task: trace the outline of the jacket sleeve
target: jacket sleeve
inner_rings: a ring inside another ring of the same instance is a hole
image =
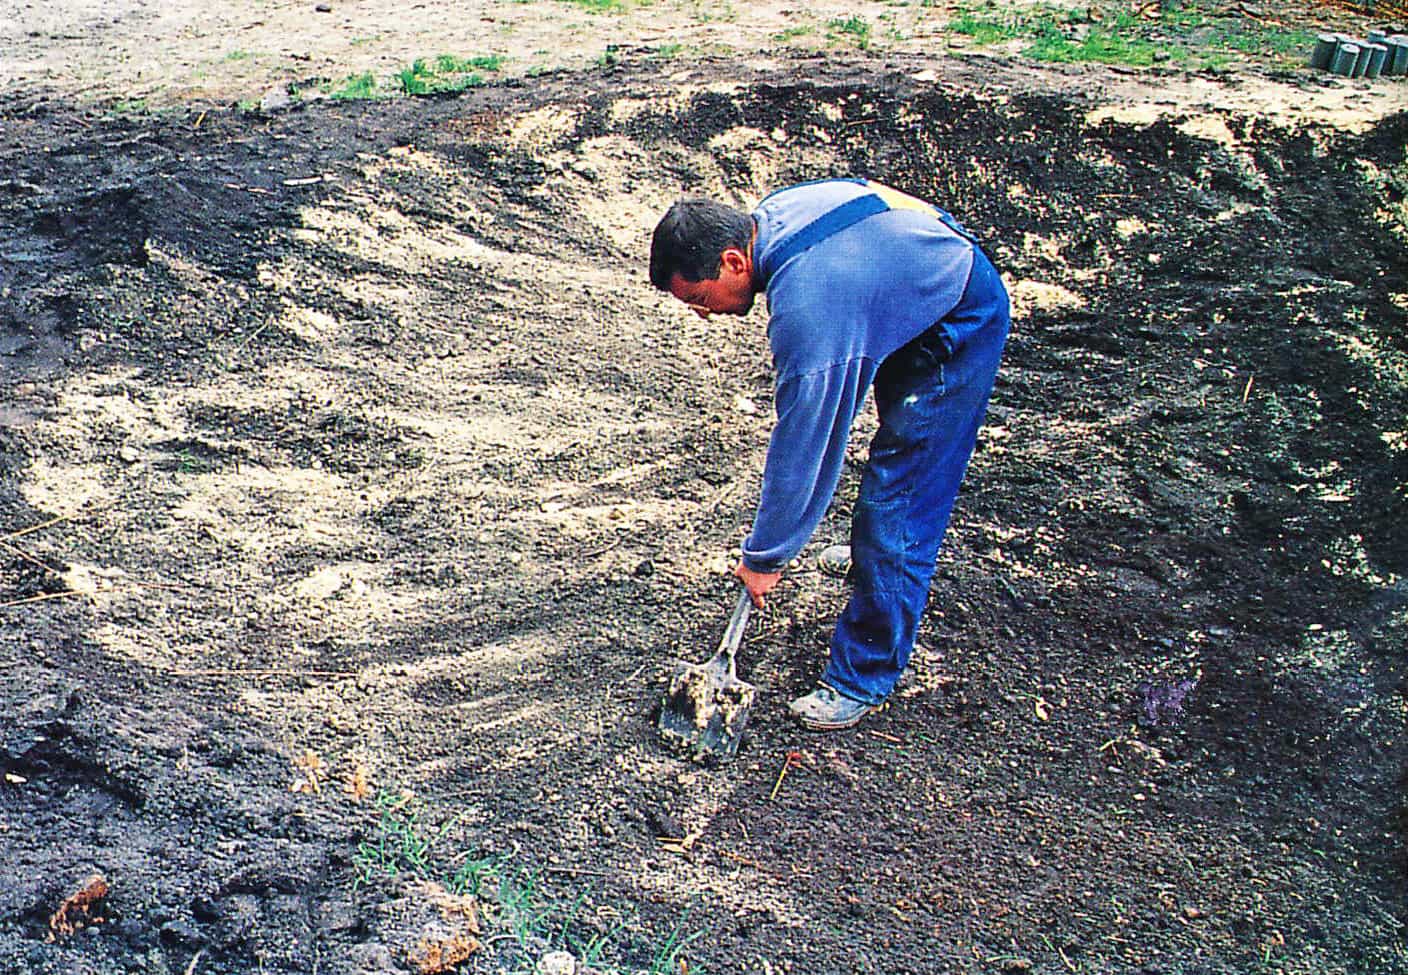
[[[743,563],[757,572],[778,572],[802,549],[823,517],[839,480],[852,421],[860,409],[877,367],[867,358],[857,358],[778,383],[775,398],[777,421],[770,438],[760,499],[752,529],[743,546]]]

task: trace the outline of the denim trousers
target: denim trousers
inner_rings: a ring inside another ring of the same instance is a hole
[[[949,316],[882,362],[873,387],[879,420],[853,512],[851,529],[852,595],[836,624],[822,681],[853,700],[876,705],[888,697],[909,661],[942,541],[984,417],[1010,324],[1009,298],[993,265],[978,251],[963,298]]]

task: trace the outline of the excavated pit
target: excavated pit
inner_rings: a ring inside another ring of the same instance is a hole
[[[0,901],[0,970],[20,972],[406,972],[450,922],[422,881],[448,883],[476,863],[531,872],[545,921],[515,928],[503,887],[479,892],[491,933],[461,971],[528,970],[546,948],[600,943],[600,966],[648,970],[673,930],[705,932],[682,951],[691,971],[992,971],[1403,972],[1405,463],[1408,116],[1391,116],[1360,136],[1212,110],[1138,120],[1030,77],[1021,85],[975,88],[812,62],[783,73],[664,87],[644,71],[553,77],[446,98],[127,120],[2,104],[0,390],[0,666],[12,725],[0,738],[0,850],[11,867]],[[844,536],[871,414],[829,517],[752,632],[742,658],[759,695],[737,763],[696,769],[662,752],[651,719],[672,660],[698,658],[722,625],[730,554],[748,523],[769,427],[770,381],[762,316],[701,322],[647,284],[648,230],[676,196],[709,194],[747,205],[779,184],[861,173],[942,203],[987,241],[1014,295],[1014,329],[988,422],[943,555],[913,674],[888,712],[845,734],[806,737],[785,721],[785,701],[814,682],[846,587],[807,560]],[[106,921],[49,944],[44,920],[95,873],[107,879]],[[411,829],[434,841],[415,859],[386,844]]]

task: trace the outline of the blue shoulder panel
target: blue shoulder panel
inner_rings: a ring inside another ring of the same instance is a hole
[[[770,253],[766,265],[760,269],[764,278],[768,278],[790,258],[810,248],[828,237],[865,218],[889,210],[890,206],[877,194],[868,194],[853,199],[828,211],[782,240]]]

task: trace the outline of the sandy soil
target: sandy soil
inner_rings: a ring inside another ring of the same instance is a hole
[[[310,0],[266,0],[257,4],[222,2],[180,5],[137,0],[73,0],[48,4],[12,1],[0,4],[0,87],[9,92],[55,92],[85,100],[161,109],[210,102],[222,104],[257,100],[272,91],[371,71],[384,85],[415,60],[445,54],[503,57],[499,78],[528,78],[546,69],[589,69],[604,57],[649,58],[668,77],[702,54],[766,70],[777,53],[812,53],[845,59],[858,53],[856,39],[832,23],[854,17],[870,25],[867,56],[964,57],[974,46],[946,29],[956,4],[821,0],[802,9],[783,2],[711,7],[692,2],[623,3],[621,8],[599,12],[568,0],[516,0],[404,4],[373,0],[319,4]],[[1357,128],[1405,106],[1403,87],[1284,72],[1270,79],[1255,71],[1201,76],[1161,71],[1151,86],[1148,73],[1076,72],[1081,90],[1131,104],[1121,111],[1175,111],[1202,104],[1293,122],[1311,120]],[[1384,24],[1352,7],[1243,4],[1237,9],[1257,26],[1362,32]]]
[[[75,5],[5,8],[4,65],[18,79],[0,106],[0,715],[1,970],[30,973],[530,972],[554,948],[601,972],[1405,972],[1405,709],[1408,231],[1403,88],[1248,68],[1217,75],[1047,67],[961,50],[794,51],[759,42],[802,15],[764,8],[746,24],[660,4],[606,20],[560,4],[467,8],[271,4],[191,13]],[[873,416],[865,415],[834,511],[744,643],[742,673],[762,691],[737,763],[697,767],[660,749],[653,714],[674,659],[708,655],[731,606],[728,569],[751,514],[772,405],[762,317],[700,322],[644,282],[644,240],[667,202],[688,191],[748,202],[785,181],[861,171],[947,203],[989,241],[1013,292],[1017,327],[939,572],[913,673],[889,711],[851,733],[807,737],[783,720],[784,701],[814,680],[846,588],[810,561],[820,546],[843,538]],[[507,81],[452,97],[234,108],[288,81],[395,67],[445,49],[510,55]],[[908,18],[917,39],[934,8],[850,7]],[[67,902],[97,873],[107,895]],[[548,73],[529,73],[528,51],[551,50]]]

